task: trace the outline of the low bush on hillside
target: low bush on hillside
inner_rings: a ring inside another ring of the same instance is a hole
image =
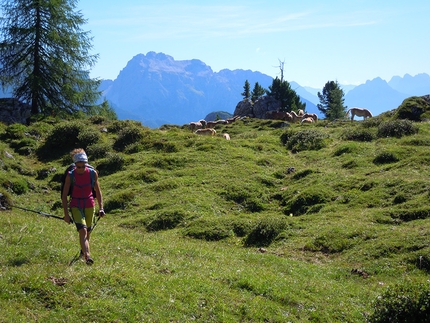
[[[13,205],[13,201],[11,196],[5,189],[1,188],[0,189],[0,207],[4,208],[5,209],[11,209],[9,208]]]
[[[327,146],[325,140],[329,137],[323,133],[316,130],[306,130],[295,132],[289,130],[281,135],[281,142],[285,145],[287,149],[291,150],[293,152],[297,152],[305,150],[319,150]]]
[[[287,227],[287,223],[285,218],[273,217],[269,217],[261,220],[254,226],[246,237],[244,241],[245,246],[251,246],[262,247],[269,246]]]
[[[124,151],[125,148],[130,145],[139,142],[143,137],[143,132],[142,128],[141,128],[133,126],[131,127],[127,127],[120,130],[116,139],[113,145],[113,148],[118,151]]]
[[[418,128],[412,121],[406,120],[396,120],[390,121],[383,122],[378,126],[377,137],[382,138],[388,137],[392,137],[401,138],[401,137],[418,133]]]
[[[186,215],[181,211],[176,210],[174,211],[160,212],[155,215],[146,225],[146,229],[149,231],[157,231],[171,229],[175,228],[177,226],[185,219]]]
[[[125,164],[125,160],[124,157],[119,154],[110,152],[106,154],[106,158],[105,158],[98,163],[97,168],[98,171],[101,176],[112,174],[119,171],[123,168]]]
[[[136,193],[136,192],[130,190],[124,191],[126,190],[121,190],[116,193],[109,196],[109,198],[105,199],[104,206],[104,210],[108,213],[115,210],[124,210],[130,202],[134,200]]]
[[[369,322],[374,323],[389,323],[393,322],[400,323],[430,322],[430,290],[428,286],[421,285],[417,286],[411,285],[398,285],[391,288],[388,288],[381,296],[377,298],[373,305],[374,309],[374,313],[369,317]]]
[[[397,209],[393,210],[389,212],[389,215],[394,219],[399,219],[403,221],[410,221],[420,219],[425,219],[430,217],[430,207],[426,206],[423,206],[419,208]]]
[[[9,125],[6,129],[5,132],[2,137],[2,139],[6,141],[8,140],[12,140],[21,139],[25,138],[25,134],[27,131],[27,127],[22,124],[17,123]]]
[[[87,149],[88,146],[98,144],[101,139],[101,134],[97,129],[88,127],[80,131],[80,132],[77,137],[77,145],[78,147],[82,147],[83,149]]]
[[[231,223],[227,220],[220,219],[218,220],[199,219],[193,221],[184,229],[183,234],[186,236],[198,239],[209,241],[217,241],[233,236],[234,233],[230,225]]]
[[[344,131],[341,135],[341,138],[344,140],[358,141],[365,142],[371,142],[375,137],[375,135],[370,130],[364,129],[355,128],[353,129],[348,129]]]
[[[27,137],[17,140],[11,140],[10,142],[10,146],[16,150],[20,155],[28,156],[32,154],[37,148],[38,144],[36,140],[32,138],[28,137]]]
[[[382,164],[393,163],[399,161],[398,157],[393,153],[391,152],[382,152],[375,156],[374,160],[373,158],[373,163],[378,165]]]
[[[426,118],[430,118],[430,107],[428,103],[422,97],[415,96],[407,98],[403,101],[401,105],[397,108],[393,118],[400,119],[406,119],[414,121],[420,121]]]
[[[239,187],[235,185],[231,185],[225,189],[220,195],[228,201],[232,201],[239,205],[249,212],[259,212],[264,210],[264,204],[262,199],[263,197],[262,192],[259,192],[258,190],[251,187]]]
[[[89,145],[86,150],[86,152],[90,159],[95,160],[93,159],[98,159],[105,158],[110,153],[112,149],[110,145],[105,143],[97,143],[95,144]]]
[[[130,120],[114,120],[116,121],[112,121],[107,127],[108,132],[111,133],[118,133],[124,129],[125,128],[131,128],[129,127],[136,128],[142,128],[142,126],[141,122]]]
[[[325,206],[326,203],[330,202],[332,197],[330,191],[326,187],[318,185],[307,187],[307,188],[292,196],[290,192],[286,192],[283,198],[282,204],[285,206],[284,210],[284,214],[288,215],[293,214],[294,216],[301,215],[308,213],[318,213],[321,208]]]
[[[337,148],[336,149],[333,154],[333,156],[340,156],[345,154],[349,154],[357,151],[357,149],[356,144],[345,144],[347,145],[343,145]]]
[[[2,178],[4,179],[0,179],[1,183],[2,186],[9,191],[19,195],[25,194],[29,189],[29,185],[28,184],[24,179],[20,178]]]

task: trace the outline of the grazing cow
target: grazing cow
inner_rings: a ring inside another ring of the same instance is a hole
[[[230,137],[228,133],[224,133],[223,136],[223,138],[227,139],[225,140],[230,140]]]
[[[295,123],[298,121],[301,121],[303,116],[301,116],[297,115],[295,111],[291,111],[291,113],[290,113],[292,117],[292,122]]]
[[[308,118],[304,118],[301,120],[301,124],[306,123],[313,123],[314,121],[315,120],[311,117],[306,117]]]
[[[204,135],[215,136],[216,134],[216,130],[212,128],[206,128],[204,129],[197,129],[197,130],[193,132],[198,135]]]
[[[303,118],[306,118],[311,117],[314,121],[315,122],[319,121],[318,120],[318,118],[317,114],[313,113],[314,114],[305,113],[307,114],[304,114]]]
[[[351,108],[347,111],[346,115],[347,117],[350,112],[351,114],[351,121],[353,121],[355,115],[356,116],[363,117],[365,121],[367,117],[373,117],[372,113],[368,110],[364,108],[360,108],[354,107],[355,108]]]

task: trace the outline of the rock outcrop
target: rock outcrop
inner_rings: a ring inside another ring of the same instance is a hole
[[[17,99],[13,98],[0,98],[0,122],[4,122],[6,124],[10,124],[17,123],[26,124],[28,119],[31,115],[31,106],[22,102]]]
[[[243,100],[238,103],[234,112],[234,115],[254,117],[255,118],[265,119],[267,111],[279,110],[281,107],[281,103],[277,100],[271,96],[263,96],[253,104],[252,104],[251,100]]]

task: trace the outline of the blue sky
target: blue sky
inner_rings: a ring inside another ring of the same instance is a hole
[[[284,62],[284,76],[286,80],[296,82],[303,86],[322,88],[327,81],[336,80],[342,84],[361,84],[378,76],[387,81],[393,76],[415,75],[421,73],[430,74],[430,0],[393,1],[381,0],[274,0],[218,1],[186,0],[169,1],[159,0],[80,0],[76,7],[89,22],[81,28],[90,32],[93,39],[93,52],[101,55],[90,76],[105,79],[115,79],[131,58],[138,54],[145,54],[150,51],[161,52],[171,56],[176,60],[200,59],[217,72],[224,68],[258,71],[273,77],[280,76],[279,63]]]

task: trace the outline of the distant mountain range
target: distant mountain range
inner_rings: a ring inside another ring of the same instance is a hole
[[[144,125],[152,128],[156,128],[164,124],[172,124],[181,125],[202,119],[209,114],[217,111],[221,111],[233,114],[238,102],[243,99],[241,94],[246,80],[250,83],[252,89],[257,81],[263,87],[267,89],[272,83],[273,78],[257,71],[245,70],[231,70],[225,69],[218,72],[213,72],[210,66],[197,59],[177,61],[172,57],[162,53],[150,52],[134,56],[120,72],[116,80],[103,80],[100,86],[104,98],[108,100],[117,113],[119,119],[130,119],[140,121]],[[358,86],[346,85],[341,85],[345,93],[345,104],[349,107],[363,107],[368,109],[375,115],[397,108],[406,97],[430,94],[430,78],[428,74],[423,73],[415,76],[407,74],[403,77],[395,76],[388,82],[378,77]],[[291,86],[300,97],[302,102],[306,103],[306,111],[323,117],[316,106],[320,102],[316,94],[323,90],[304,86],[287,79]],[[0,97],[11,96],[7,93],[0,93]]]
[[[209,114],[216,111],[223,111],[233,113],[238,102],[243,99],[241,95],[246,79],[250,84],[252,89],[256,82],[266,89],[272,84],[273,78],[264,74],[247,70],[231,70],[225,69],[216,73],[207,65],[198,59],[177,61],[172,57],[162,53],[149,52],[145,55],[141,54],[137,55],[130,60],[115,80],[104,80],[101,87],[104,96],[115,109],[120,119],[131,119],[141,121],[144,125],[155,128],[165,124],[174,124],[181,125],[204,118]],[[345,104],[349,107],[364,107],[370,110],[375,115],[397,108],[405,98],[412,96],[430,94],[430,75],[423,73],[413,77],[407,74],[403,77],[394,76],[388,83],[380,78],[376,78],[358,86],[346,85],[341,85],[345,93]],[[319,102],[317,95],[322,89],[304,87],[293,81],[289,81],[291,86],[306,104],[306,110],[310,113],[315,113],[323,117],[316,106]]]

